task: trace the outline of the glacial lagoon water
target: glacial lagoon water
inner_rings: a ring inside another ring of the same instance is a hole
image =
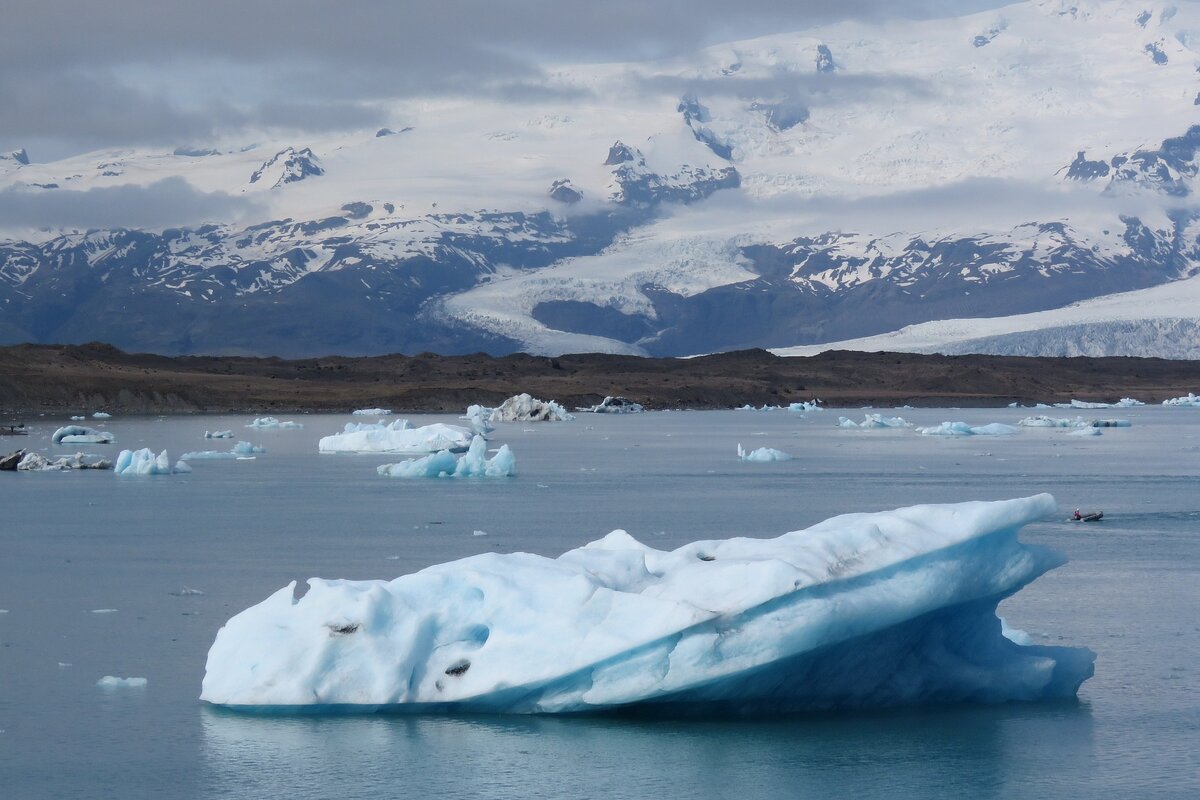
[[[838,430],[836,412],[670,412],[621,417],[581,416],[573,423],[500,425],[492,441],[512,445],[521,474],[510,480],[395,480],[374,474],[386,456],[317,455],[316,440],[353,419],[348,415],[295,415],[303,430],[245,429],[250,417],[114,418],[103,422],[118,444],[84,449],[114,455],[122,448],[224,449],[231,441],[202,439],[203,430],[227,430],[268,450],[253,461],[195,461],[191,475],[123,479],[106,472],[0,475],[0,794],[10,798],[271,797],[756,797],[1192,798],[1200,791],[1200,409],[1146,407],[1093,412],[1051,410],[1052,416],[1123,417],[1134,425],[1091,438],[1032,428],[1012,437],[923,438],[908,430]],[[913,709],[758,720],[510,717],[251,717],[217,710],[197,701],[208,646],[224,621],[292,580],[310,577],[386,578],[483,551],[558,554],[620,527],[658,548],[731,535],[772,536],[842,513],[923,503],[1024,496],[1040,491],[1054,493],[1065,517],[1031,526],[1022,537],[1057,548],[1071,559],[1000,606],[1008,623],[1045,643],[1086,646],[1097,652],[1096,672],[1075,702]],[[1013,422],[1033,412],[1015,409],[894,411],[915,424]],[[757,465],[736,460],[737,444],[788,451],[795,460]],[[48,435],[66,420],[44,417],[24,445],[54,452]],[[1065,515],[1076,505],[1106,512],[1099,525],[1068,524]],[[103,689],[94,684],[104,675],[146,677],[147,687]],[[455,421],[452,414],[414,418],[414,422]]]

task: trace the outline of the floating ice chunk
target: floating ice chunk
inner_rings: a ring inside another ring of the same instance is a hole
[[[526,553],[479,555],[387,581],[308,580],[309,591],[297,600],[294,582],[225,623],[209,651],[201,699],[253,711],[304,707],[327,711],[395,709],[532,713],[593,711],[642,703],[674,711],[750,713],[959,702],[996,702],[1073,696],[1093,671],[1094,654],[1085,649],[1020,645],[1004,636],[996,604],[1064,560],[1046,548],[1020,543],[1019,527],[1056,512],[1053,497],[1042,495],[1013,501],[913,507],[891,512],[847,515],[770,540],[742,538],[695,542],[671,551],[656,550],[619,531],[554,559]]]
[[[1087,424],[1094,428],[1117,428],[1132,427],[1131,421],[1123,419],[1096,419]]]
[[[1113,407],[1133,407],[1146,405],[1144,402],[1133,398],[1123,398],[1113,404]]]
[[[231,447],[231,452],[236,455],[241,456],[256,454],[262,454],[266,452],[265,447],[244,441],[239,441]]]
[[[69,457],[66,456],[51,460],[35,452],[29,452],[22,456],[15,469],[22,471],[58,471],[95,469],[102,470],[112,468],[112,463],[106,459],[78,452]]]
[[[857,423],[845,417],[839,417],[838,426],[843,428],[874,429],[885,429],[911,427],[910,423],[900,417],[886,417],[878,413],[867,413],[862,423]]]
[[[620,396],[606,396],[600,403],[589,407],[577,407],[576,411],[588,413],[604,413],[613,414],[636,413],[644,412],[643,406],[627,398]]]
[[[117,613],[118,610],[114,608],[101,608],[97,609],[91,609],[88,613],[99,614],[104,614]]]
[[[1098,436],[1103,435],[1098,427],[1086,427],[1077,429],[1070,431],[1068,435],[1075,436]]]
[[[82,415],[74,415],[69,418],[73,421],[82,421],[86,419],[86,417]]]
[[[173,596],[177,596],[181,597],[190,596],[203,596],[205,593],[201,590],[185,587],[175,592],[169,592]]]
[[[813,411],[820,411],[825,410],[819,405],[819,401],[812,401],[810,402],[798,402],[790,403],[786,410],[791,412],[802,413]]]
[[[544,401],[533,397],[527,393],[522,393],[509,398],[491,412],[489,422],[563,421],[575,419],[563,406],[553,401]]]
[[[946,421],[937,426],[916,428],[918,434],[930,436],[1010,435],[1018,433],[1018,428],[1000,423],[993,423],[986,425],[973,427],[964,422],[952,422]]]
[[[224,439],[233,438],[233,434],[231,430],[221,431],[206,431],[203,437],[207,439]]]
[[[70,425],[56,429],[51,438],[55,444],[106,444],[115,441],[113,434],[82,426]]]
[[[342,433],[323,437],[318,444],[319,451],[327,453],[342,452],[423,454],[444,451],[463,452],[470,446],[475,432],[464,427],[437,423],[415,428],[406,420],[398,420],[393,423],[347,423]]]
[[[183,453],[180,458],[185,461],[200,460],[233,460],[237,458],[237,454],[229,451],[217,451],[209,450],[207,451],[191,451]]]
[[[108,413],[101,411],[97,411],[92,414],[92,419],[109,419],[112,415]]]
[[[167,475],[172,474],[171,462],[165,450],[156,455],[147,447],[136,451],[122,450],[116,461],[114,470],[117,475],[126,476]]]
[[[177,474],[186,474],[194,472],[192,468],[185,460],[181,459],[177,460],[173,468],[173,472]]]
[[[493,410],[484,406],[475,404],[468,407],[465,413],[460,419],[468,421],[473,432],[484,435],[493,431],[494,429],[490,422],[490,416]]]
[[[1073,399],[1068,403],[1057,403],[1053,406],[1060,408],[1087,409],[1097,409],[1140,406],[1145,404],[1143,402],[1132,398],[1123,398],[1114,403],[1084,401]]]
[[[357,409],[352,411],[351,414],[357,416],[365,416],[384,417],[389,416],[393,413],[391,409],[377,408],[364,408],[362,409]]]
[[[478,537],[486,536],[489,534],[485,531],[481,530],[473,530],[473,536]]]
[[[737,453],[740,460],[751,462],[771,462],[792,460],[794,456],[779,450],[767,447],[760,448],[747,452],[739,442],[737,449]]]
[[[1080,416],[1073,419],[1067,418],[1053,418],[1041,415],[1024,418],[1018,421],[1017,425],[1025,427],[1046,428],[1076,428],[1085,427],[1090,424]]]
[[[516,475],[515,457],[508,445],[501,446],[493,458],[487,459],[486,441],[478,434],[472,439],[468,452],[456,457],[451,451],[443,451],[420,458],[392,464],[378,466],[377,471],[382,476],[398,478],[475,477],[511,477]]]
[[[299,429],[303,428],[303,424],[292,421],[281,421],[276,418],[267,416],[267,417],[256,418],[253,422],[247,424],[245,427],[261,429]]]
[[[148,679],[144,677],[125,677],[105,676],[97,681],[96,686],[106,689],[127,688],[141,688],[146,687],[148,683]]]
[[[1187,395],[1162,401],[1162,405],[1169,406],[1200,407],[1200,397],[1191,392]]]
[[[762,407],[755,407],[749,404],[734,409],[738,411],[755,411],[764,412],[781,410],[781,406],[772,406],[764,404]]]

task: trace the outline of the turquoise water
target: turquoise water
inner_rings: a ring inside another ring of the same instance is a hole
[[[1144,408],[1083,414],[1131,418],[1135,426],[1081,439],[1059,431],[1027,430],[1012,438],[934,439],[904,431],[846,432],[835,427],[837,413],[674,412],[625,417],[582,417],[572,424],[502,425],[492,439],[513,446],[521,476],[507,481],[399,481],[374,475],[388,457],[318,456],[315,441],[352,418],[304,415],[299,432],[243,429],[250,417],[118,418],[104,422],[119,444],[87,449],[114,454],[119,448],[224,449],[230,442],[200,439],[204,429],[228,429],[268,450],[254,461],[196,461],[192,475],[134,479],[102,473],[0,475],[0,731],[0,783],[4,797],[351,797],[387,795],[507,797],[1195,797],[1200,789],[1200,410]],[[1045,643],[1086,646],[1097,652],[1096,673],[1073,703],[920,709],[752,721],[470,717],[254,718],[221,712],[197,701],[207,649],[223,621],[297,577],[385,578],[484,550],[559,553],[621,527],[658,548],[731,535],[773,536],[840,513],[930,502],[1013,497],[1050,490],[1064,507],[1104,508],[1104,523],[1083,526],[1055,520],[1027,528],[1024,538],[1056,547],[1072,559],[1001,606],[1007,621]],[[1005,409],[896,411],[918,424],[1012,422],[1030,412]],[[744,465],[734,457],[737,443],[784,449],[795,461]],[[100,690],[94,683],[103,675],[147,677],[145,689]],[[66,420],[31,419],[39,427],[28,443],[48,450],[49,433]]]

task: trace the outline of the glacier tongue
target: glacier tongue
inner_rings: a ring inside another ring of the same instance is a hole
[[[209,652],[201,699],[245,710],[577,712],[636,706],[640,709],[740,713],[885,706],[931,702],[996,702],[1073,696],[1093,671],[1094,655],[1087,649],[1020,645],[1004,637],[996,604],[1064,560],[1052,551],[1018,541],[1019,528],[1055,512],[1054,498],[1044,494],[1010,501],[917,506],[887,512],[845,515],[769,540],[741,538],[695,542],[668,552],[647,547],[621,530],[554,559],[525,553],[477,555],[388,581],[309,580],[310,591],[296,600],[292,583],[225,623]]]

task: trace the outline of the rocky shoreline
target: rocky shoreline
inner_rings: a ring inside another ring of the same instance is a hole
[[[1111,402],[1126,396],[1153,403],[1200,389],[1200,361],[1130,358],[1037,358],[972,355],[952,356],[837,351],[806,358],[783,358],[758,349],[684,359],[588,354],[548,357],[517,355],[326,357],[298,360],[229,356],[172,357],[126,353],[108,345],[17,345],[0,348],[0,414],[63,412],[100,408],[121,413],[209,413],[339,411],[378,405],[400,412],[460,411],[471,403],[495,404],[522,391],[569,406],[591,406],[609,395],[621,395],[652,409],[715,409],[819,399],[831,406],[995,406],[1076,399]]]

